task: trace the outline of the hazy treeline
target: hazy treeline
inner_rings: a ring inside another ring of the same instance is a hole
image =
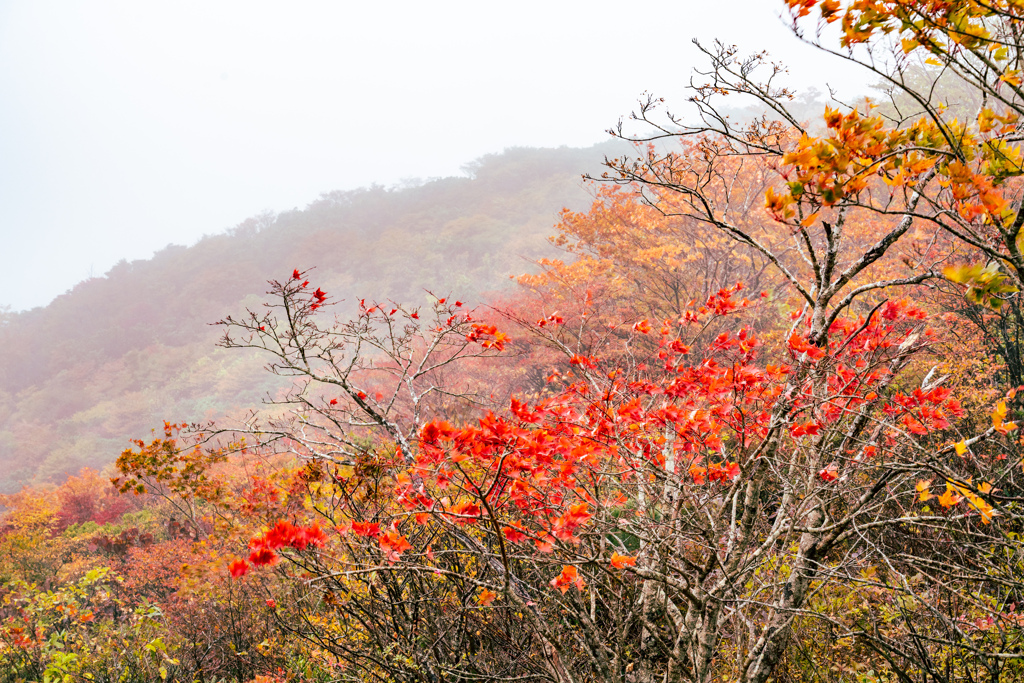
[[[424,290],[453,291],[471,299],[509,285],[509,277],[531,270],[533,260],[554,253],[547,241],[561,207],[584,208],[592,199],[579,180],[582,171],[597,170],[604,156],[617,148],[608,144],[585,149],[515,149],[481,158],[466,167],[469,177],[444,178],[395,188],[376,187],[327,193],[305,208],[253,217],[223,234],[207,236],[191,247],[170,245],[149,259],[116,264],[105,276],[84,281],[46,307],[5,316],[0,335],[5,352],[0,358],[0,490],[12,492],[28,481],[56,480],[87,465],[98,466],[111,462],[133,436],[144,436],[164,419],[213,417],[257,401],[276,384],[250,356],[224,353],[213,346],[219,332],[208,325],[240,307],[256,305],[268,275],[316,265],[318,282],[344,298],[349,293],[416,303],[426,299]],[[337,309],[345,314],[351,298]]]

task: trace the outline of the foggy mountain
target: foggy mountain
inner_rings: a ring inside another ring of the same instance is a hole
[[[219,331],[209,323],[259,305],[269,279],[286,278],[294,268],[314,268],[315,283],[342,300],[335,312],[344,315],[358,298],[399,300],[414,306],[428,301],[427,290],[472,301],[513,284],[509,278],[531,270],[536,259],[558,254],[547,241],[560,208],[584,209],[592,201],[580,178],[580,171],[598,171],[604,155],[616,152],[613,142],[585,149],[515,149],[482,158],[466,167],[470,177],[452,177],[396,188],[375,187],[325,194],[304,209],[252,217],[223,234],[207,236],[191,247],[169,245],[148,260],[122,261],[103,276],[86,280],[45,307],[0,317],[0,339],[6,352],[0,358],[0,491],[12,491],[27,483],[58,479],[85,466],[98,468],[113,461],[131,438],[145,438],[164,422],[212,418],[256,405],[276,381],[254,357],[215,348]]]

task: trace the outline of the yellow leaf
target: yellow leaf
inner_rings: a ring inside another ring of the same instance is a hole
[[[991,520],[994,514],[993,508],[982,498],[974,493],[969,487],[972,484],[969,478],[966,485],[947,483],[947,487],[950,487],[961,494],[981,515],[983,523],[988,524]],[[978,490],[986,493],[991,490],[991,484],[984,483],[978,487]]]
[[[978,496],[972,495],[967,497],[971,505],[976,509],[977,509],[982,518],[983,523],[988,524],[991,520],[994,514],[993,508],[985,500]]]
[[[962,456],[966,453],[968,447],[965,440],[961,440],[961,441],[955,444],[955,450],[957,455]]]
[[[917,485],[916,488],[919,500],[923,502],[928,500],[933,497],[929,490],[930,489],[931,481],[927,480],[920,480]]]
[[[933,57],[930,57],[925,59],[925,63],[934,66],[940,66],[943,64],[942,63]]]
[[[992,419],[994,428],[1004,435],[1018,427],[1014,422],[1004,422],[1007,415],[1008,411],[1005,401],[1000,401],[996,407],[992,414]]]
[[[991,415],[994,427],[998,430],[1002,427],[1005,418],[1006,418],[1008,410],[1005,401],[999,401]]]
[[[963,284],[969,282],[981,272],[981,267],[976,265],[971,266],[948,266],[943,271],[944,276],[952,282]]]

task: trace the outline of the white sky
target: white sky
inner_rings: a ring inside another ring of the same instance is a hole
[[[169,243],[190,244],[203,235],[222,231],[263,210],[302,208],[324,191],[457,174],[462,164],[510,146],[585,146],[608,138],[604,131],[629,111],[645,89],[681,105],[692,66],[701,66],[689,41],[719,38],[750,51],[765,49],[791,66],[795,83],[825,90],[825,82],[861,91],[856,78],[791,38],[779,16],[782,0],[683,0],[628,3],[621,0],[413,1],[255,2],[251,0],[176,2],[23,2],[0,0],[0,302],[17,310],[42,305],[90,275],[100,276],[121,258],[145,258]]]

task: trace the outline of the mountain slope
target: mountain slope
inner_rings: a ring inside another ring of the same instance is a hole
[[[592,200],[579,179],[583,171],[597,171],[603,156],[617,150],[609,144],[585,149],[515,149],[481,159],[468,167],[471,177],[441,179],[402,189],[372,188],[326,194],[304,209],[251,218],[224,234],[209,236],[190,247],[170,245],[147,260],[119,263],[103,277],[87,280],[46,307],[0,318],[0,340],[6,351],[0,361],[0,491],[11,491],[26,482],[57,479],[86,465],[98,467],[112,461],[133,437],[144,437],[164,420],[206,419],[256,404],[275,384],[255,358],[215,348],[218,332],[209,323],[259,304],[267,279],[285,277],[295,268],[316,267],[315,282],[345,301],[338,307],[341,314],[359,298],[391,298],[415,305],[426,300],[425,290],[455,294],[470,302],[510,284],[509,277],[530,270],[532,261],[554,252],[546,240],[562,206],[581,209]]]

